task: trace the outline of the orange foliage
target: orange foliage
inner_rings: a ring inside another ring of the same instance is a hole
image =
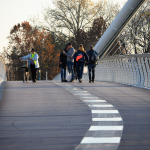
[[[60,51],[56,49],[55,48],[55,44],[52,44],[52,42],[51,33],[43,29],[44,30],[39,30],[36,28],[32,28],[32,26],[28,23],[30,22],[21,22],[23,23],[14,26],[10,32],[9,40],[10,42],[9,48],[11,52],[11,59],[10,63],[13,64],[19,64],[17,65],[19,68],[20,63],[16,57],[20,58],[19,57],[29,54],[31,50],[31,48],[34,48],[37,53],[39,54],[39,59],[40,67],[42,74],[40,75],[42,75],[41,79],[45,78],[46,74],[45,76],[46,69],[48,72],[48,79],[51,79],[58,74],[59,68],[58,66],[59,62],[59,55]],[[19,74],[15,79],[20,79]],[[15,56],[15,60],[14,58]]]

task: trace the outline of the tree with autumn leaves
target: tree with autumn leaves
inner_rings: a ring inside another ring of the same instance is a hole
[[[96,44],[102,36],[106,30],[107,29],[107,25],[104,19],[102,18],[104,17],[98,17],[100,18],[95,18],[90,29],[86,31],[82,29],[78,29],[76,36],[71,38],[71,41],[74,47],[77,49],[80,44],[82,43],[84,46],[85,50],[89,50],[90,45],[96,45]]]
[[[37,27],[46,29],[49,31],[54,32],[56,36],[60,38],[65,37],[66,41],[70,42],[71,41],[73,45],[73,47],[77,49],[80,43],[81,44],[82,43],[87,51],[91,44],[95,45],[115,17],[119,12],[120,8],[119,4],[115,3],[111,1],[103,0],[96,0],[98,1],[90,0],[53,0],[53,3],[55,7],[51,8],[53,7],[46,5],[43,9],[43,19],[41,22],[37,17],[31,18],[32,23]]]
[[[20,60],[18,59],[22,56],[24,56],[30,53],[31,49],[32,48],[36,49],[35,50],[39,55],[39,61],[41,73],[41,79],[45,78],[46,70],[48,71],[48,79],[51,79],[58,74],[59,70],[58,66],[59,60],[59,53],[60,53],[59,49],[55,49],[55,44],[53,43],[51,33],[44,30],[45,29],[39,30],[37,28],[33,28],[29,23],[30,22],[23,22],[23,23],[15,25],[11,30],[8,38],[9,42],[9,46],[5,50],[7,61],[7,70],[8,80],[22,80],[22,70],[21,68],[22,64]]]
[[[8,80],[21,80],[22,78],[22,71],[21,67],[22,63],[20,62],[19,57],[24,56],[30,53],[31,48],[34,48],[35,50],[39,55],[39,59],[41,74],[41,79],[44,79],[46,76],[46,69],[48,73],[48,79],[51,79],[56,76],[59,72],[58,63],[59,65],[59,56],[60,52],[64,47],[66,43],[64,43],[58,39],[56,41],[56,39],[53,33],[44,29],[40,30],[35,27],[34,29],[32,26],[28,23],[30,22],[23,22],[23,23],[15,25],[11,30],[10,32],[10,36],[8,38],[9,42],[9,46],[8,47],[5,51],[8,61],[7,66],[7,70]],[[93,23],[91,28],[87,31],[86,31],[79,29],[77,32],[76,36],[71,38],[71,41],[74,47],[77,49],[79,44],[82,43],[87,51],[88,49],[91,44],[95,45],[107,28],[107,27],[106,23],[102,17],[99,18],[95,19]]]
[[[15,25],[11,30],[10,32],[10,36],[8,37],[9,43],[9,45],[7,49],[5,49],[6,56],[8,61],[7,66],[7,79],[10,80],[22,80],[22,71],[21,66],[22,64],[18,58],[26,55],[30,53],[31,48],[34,48],[35,50],[39,55],[39,59],[41,74],[41,79],[44,79],[46,76],[46,69],[48,73],[48,79],[53,79],[59,72],[58,63],[59,65],[59,56],[60,52],[64,47],[66,43],[64,43],[58,39],[56,41],[56,39],[53,33],[44,29],[40,30],[35,27],[34,29],[32,26],[28,23],[30,22],[23,22],[23,23]],[[107,28],[106,22],[104,21],[103,17],[99,17],[101,18],[96,18],[93,23],[91,28],[87,31],[85,31],[81,29],[78,30],[76,36],[71,38],[71,41],[75,49],[76,48],[77,49],[79,44],[82,43],[87,51],[92,43],[94,46],[101,37]]]
[[[8,38],[9,42],[9,46],[4,49],[5,53],[5,57],[7,58],[7,70],[8,80],[22,80],[21,63],[18,58],[22,56],[26,55],[30,53],[31,48],[34,48],[39,55],[39,60],[42,78],[40,79],[44,79],[46,75],[46,69],[48,72],[48,79],[52,79],[55,75],[59,73],[59,67],[58,69],[60,51],[63,50],[67,42],[72,42],[73,48],[77,49],[80,43],[84,44],[85,50],[88,50],[90,45],[95,45],[100,38],[106,30],[108,26],[118,12],[118,6],[114,5],[108,6],[107,2],[100,0],[96,3],[92,0],[74,0],[73,2],[70,0],[55,0],[54,3],[56,7],[54,9],[48,8],[50,7],[45,8],[44,19],[47,24],[47,26],[38,24],[35,20],[33,20],[34,26],[30,26],[29,22],[25,22],[16,25],[11,29],[10,34]],[[110,16],[107,12],[108,8],[111,12]]]

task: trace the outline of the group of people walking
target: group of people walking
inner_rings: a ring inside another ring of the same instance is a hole
[[[89,80],[90,83],[95,81],[95,68],[97,63],[98,57],[99,59],[97,52],[95,51],[93,46],[91,45],[89,50],[86,52],[84,49],[83,45],[81,43],[80,45],[78,49],[79,50],[76,50],[73,48],[71,43],[68,43],[63,51],[61,52],[60,57],[60,61],[59,66],[61,69],[61,82],[68,82],[68,81],[66,78],[66,70],[67,68],[70,75],[71,73],[71,80],[69,82],[74,82],[75,78],[76,80],[78,79],[81,84],[82,82],[82,78],[83,74],[84,66],[88,66],[88,70]]]
[[[74,82],[75,78],[76,80],[78,79],[81,84],[82,82],[82,78],[84,67],[84,66],[88,66],[89,83],[90,82],[94,82],[95,80],[95,69],[97,62],[97,61],[99,58],[97,53],[92,45],[90,46],[90,50],[87,51],[87,53],[84,49],[83,45],[81,43],[80,45],[78,49],[79,50],[76,50],[73,48],[71,43],[68,43],[63,51],[61,52],[60,57],[59,67],[61,68],[61,81],[64,82],[68,82],[68,81],[66,78],[66,70],[67,68],[70,75],[71,73],[71,80],[69,80],[69,82]],[[36,74],[37,68],[39,68],[38,58],[38,54],[35,52],[33,48],[32,49],[30,54],[20,58],[21,60],[25,59],[29,60],[29,68],[31,68],[32,79],[34,83],[35,81],[36,83]]]

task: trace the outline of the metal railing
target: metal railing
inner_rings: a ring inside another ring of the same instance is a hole
[[[0,100],[1,102],[1,98],[2,96],[5,83],[6,79],[7,81],[6,74],[6,69],[5,62],[2,56],[0,56]]]
[[[8,80],[7,79],[6,74],[6,69],[5,62],[2,56],[0,56],[0,84],[4,81]]]
[[[106,81],[119,83],[131,85],[135,86],[142,87],[150,88],[150,54],[141,54],[139,55],[131,55],[117,56],[106,58],[100,59],[96,68],[96,80],[102,81]]]

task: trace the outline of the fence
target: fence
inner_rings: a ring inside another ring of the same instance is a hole
[[[2,96],[5,83],[6,79],[7,81],[6,74],[6,70],[5,63],[3,57],[0,56],[0,101]]]
[[[96,69],[96,80],[102,81],[106,81],[120,83],[125,84],[142,87],[150,88],[150,54],[141,54],[139,55],[133,55],[115,56],[113,57],[100,59],[99,63]]]
[[[8,80],[6,78],[6,70],[5,63],[3,57],[0,56],[0,84],[4,81]]]
[[[95,70],[96,75],[95,80],[100,81],[105,81],[118,83],[130,85],[140,87],[150,88],[150,54],[139,54],[137,55],[128,55],[116,56],[107,58],[103,58],[99,60],[98,64],[96,67],[96,72]],[[88,75],[84,73],[83,80],[88,80]]]

